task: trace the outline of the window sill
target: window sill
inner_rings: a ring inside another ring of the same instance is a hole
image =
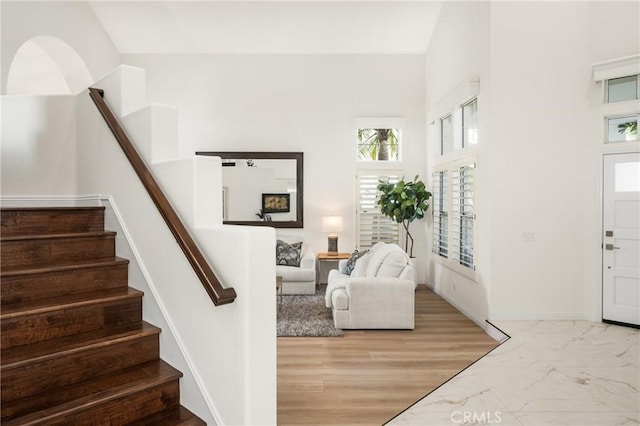
[[[468,268],[463,267],[457,263],[450,260],[442,257],[433,253],[435,256],[436,263],[438,263],[444,267],[455,273],[463,276],[476,283],[477,281],[476,271]]]

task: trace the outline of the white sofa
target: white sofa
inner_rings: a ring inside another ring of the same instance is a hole
[[[415,312],[415,290],[414,271],[405,252],[395,244],[378,243],[365,255],[356,261],[355,267],[351,275],[345,274],[346,260],[339,262],[339,270],[331,270],[328,277],[328,283],[325,298],[326,306],[332,309],[335,328],[344,329],[413,329]]]
[[[302,250],[300,263],[300,267],[281,265],[276,264],[276,275],[282,277],[282,282],[281,293],[285,295],[298,294],[315,294],[316,286],[316,256],[314,252],[307,247],[302,238],[295,236],[278,235],[277,239],[284,241],[290,244],[298,242],[302,242]]]

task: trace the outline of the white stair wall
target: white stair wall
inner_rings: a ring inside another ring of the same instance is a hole
[[[222,209],[221,200],[222,182],[221,161],[220,157],[193,156],[195,157],[156,163],[152,165],[153,174],[162,184],[163,190],[180,216],[187,224],[189,229],[217,226],[222,225]]]
[[[154,104],[149,104],[122,117],[121,115],[123,127],[127,129],[128,135],[135,143],[139,153],[148,165],[166,161],[175,160],[178,156],[178,111],[176,107],[166,105]]]
[[[116,116],[122,117],[147,105],[146,94],[146,73],[143,69],[126,65],[122,65],[97,82],[93,86],[102,89],[105,93],[105,99]]]
[[[111,107],[167,197],[184,222],[224,286],[233,286],[238,296],[234,303],[216,307],[210,301],[200,283],[100,115],[86,93],[78,98],[78,140],[85,141],[79,149],[79,192],[109,195],[120,215],[149,287],[144,297],[153,297],[162,312],[172,338],[178,344],[180,355],[172,349],[161,349],[161,356],[171,363],[181,355],[189,367],[182,382],[198,384],[183,391],[183,404],[211,424],[276,424],[276,406],[275,265],[273,259],[276,232],[271,228],[222,225],[222,176],[220,159],[216,157],[177,158],[178,146],[177,134],[178,112],[172,107],[147,103],[143,69],[122,66],[93,86],[104,90],[106,103]],[[203,398],[210,412],[204,413],[198,398]],[[193,380],[186,380],[189,373]]]

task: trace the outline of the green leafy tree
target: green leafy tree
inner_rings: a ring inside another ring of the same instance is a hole
[[[409,231],[409,227],[410,223],[417,219],[422,219],[429,207],[428,201],[432,195],[426,188],[424,182],[418,180],[418,175],[416,175],[413,181],[405,182],[404,178],[396,183],[380,181],[377,188],[382,194],[377,202],[382,213],[398,223],[402,223],[405,230],[405,251],[413,258],[413,246],[414,240]]]
[[[364,160],[373,160],[386,161],[397,158],[398,150],[398,129],[358,129],[358,147],[359,159]]]
[[[637,121],[633,122],[629,122],[623,123],[618,125],[618,131],[620,134],[637,135]]]

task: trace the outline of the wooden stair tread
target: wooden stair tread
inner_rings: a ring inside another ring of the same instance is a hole
[[[128,286],[129,260],[116,256],[116,232],[104,230],[105,206],[64,207],[0,207],[1,249],[0,278],[2,282],[0,319],[2,328],[0,367],[2,386],[1,421],[3,425],[46,425],[89,424],[182,426],[207,425],[202,420],[180,404],[180,372],[159,358],[160,329],[142,320],[142,292]]]
[[[117,235],[117,233],[113,231],[91,231],[89,232],[58,233],[56,234],[49,233],[43,234],[14,235],[4,236],[0,236],[0,242],[22,241],[35,240],[42,240],[65,239],[81,238],[104,237],[111,237]]]
[[[3,408],[11,411],[13,407],[6,405],[19,404],[28,405],[32,403],[31,399],[37,400],[45,398],[50,402],[50,407],[24,416],[8,420],[3,420],[3,425],[46,424],[47,421],[66,416],[79,412],[109,401],[124,397],[135,392],[143,391],[152,387],[182,378],[182,373],[163,361],[158,359],[139,366],[132,367],[115,373],[101,376],[82,382],[60,388],[53,392],[46,395],[40,394],[14,401],[10,401],[3,404]]]
[[[1,278],[20,275],[39,274],[53,272],[100,267],[104,267],[125,264],[129,264],[129,260],[115,256],[115,257],[73,261],[68,263],[57,263],[53,265],[39,266],[23,266],[2,268],[0,272],[0,276]]]
[[[125,340],[139,338],[146,335],[159,334],[162,330],[143,321],[142,324],[107,327],[89,332],[56,338],[27,345],[18,346],[2,350],[0,372],[19,367],[25,364],[43,361],[47,359],[68,355],[75,352],[91,349],[97,347],[116,344]]]
[[[116,288],[84,293],[80,293],[51,298],[35,300],[24,302],[5,305],[0,314],[0,320],[55,311],[77,307],[92,305],[96,305],[143,296],[143,292],[129,287],[125,288]]]
[[[152,416],[149,416],[127,425],[128,426],[187,426],[206,425],[206,423],[190,411],[184,407],[182,406],[168,412],[164,412],[158,413]]]

